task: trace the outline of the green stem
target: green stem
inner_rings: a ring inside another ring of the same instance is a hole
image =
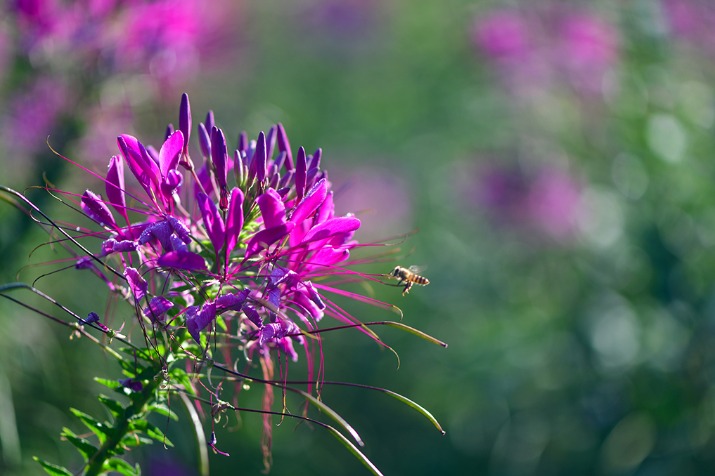
[[[103,470],[106,460],[113,456],[117,448],[130,429],[130,422],[143,418],[147,415],[146,405],[155,398],[155,392],[157,388],[162,381],[160,373],[158,370],[155,375],[139,394],[134,397],[131,405],[125,408],[123,415],[115,420],[114,425],[108,434],[110,435],[91,459],[88,464],[85,476],[94,476],[103,474]]]

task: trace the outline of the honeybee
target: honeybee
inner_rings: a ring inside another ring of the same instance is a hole
[[[431,282],[428,279],[418,274],[419,268],[412,266],[405,268],[397,265],[389,275],[399,280],[398,285],[404,285],[403,296],[409,293],[409,291],[414,284],[425,286]]]

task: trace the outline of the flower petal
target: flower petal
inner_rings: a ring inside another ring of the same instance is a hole
[[[81,208],[87,216],[104,227],[110,227],[114,229],[118,228],[111,212],[100,196],[89,190],[86,190],[81,199]]]
[[[204,258],[197,254],[186,250],[176,250],[174,251],[169,251],[158,258],[157,263],[159,266],[163,267],[193,271],[203,271],[207,270],[206,264]]]
[[[283,126],[280,122],[277,125],[277,140],[278,148],[279,152],[286,152],[285,165],[286,170],[293,170],[294,168],[293,159],[290,144],[287,135]]]
[[[307,175],[306,174],[307,169],[306,160],[306,155],[304,147],[300,147],[297,156],[296,160],[295,179],[295,185],[297,197],[297,202],[301,201],[305,192]]]
[[[225,228],[226,236],[227,259],[237,244],[240,233],[243,227],[243,202],[244,198],[243,193],[240,189],[234,187],[231,191],[228,211]]]
[[[226,165],[228,160],[226,142],[225,137],[221,129],[213,127],[211,131],[211,158],[215,168],[216,174],[216,180],[219,187],[222,190],[226,189],[227,185],[227,169]]]
[[[225,237],[225,226],[217,208],[212,200],[203,192],[199,192],[197,196],[197,202],[203,218],[203,222],[215,251],[218,253],[224,245]]]
[[[264,222],[265,228],[271,228],[285,223],[286,220],[285,207],[280,195],[273,189],[269,187],[266,192],[259,196],[256,200],[261,212],[262,217]]]
[[[190,105],[188,95],[183,92],[181,100],[179,118],[179,130],[182,132],[184,141],[182,151],[185,156],[188,152],[188,148],[191,130],[192,122]]]
[[[313,215],[313,214],[326,198],[328,185],[326,180],[322,179],[313,186],[298,205],[292,215],[290,221],[297,225]]]
[[[159,152],[159,165],[162,178],[166,178],[171,170],[175,170],[177,168],[184,143],[184,139],[182,131],[179,130],[170,135],[163,144]]]
[[[128,221],[126,209],[125,187],[124,176],[124,164],[120,157],[116,155],[111,157],[105,183],[105,187],[108,203],[114,207]]]
[[[125,279],[126,277],[128,283],[136,302],[138,302],[142,300],[146,294],[148,288],[148,284],[135,268],[131,267],[126,267],[124,273]]]
[[[197,343],[200,343],[200,331],[204,329],[215,319],[216,313],[216,308],[215,303],[207,303],[201,308],[194,306],[187,308],[186,313],[186,323],[187,329]]]
[[[262,250],[267,248],[271,245],[291,232],[294,226],[290,221],[286,223],[272,228],[265,229],[260,231],[253,236],[248,243],[245,256],[246,260]]]

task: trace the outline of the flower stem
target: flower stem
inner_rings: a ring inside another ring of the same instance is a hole
[[[109,458],[116,454],[115,450],[118,448],[124,438],[131,430],[130,423],[146,417],[147,411],[146,406],[156,397],[156,390],[162,380],[161,375],[159,370],[157,370],[154,377],[149,382],[141,391],[135,394],[131,404],[125,408],[123,415],[116,419],[113,426],[107,433],[107,438],[97,452],[90,460],[88,464],[85,476],[96,476],[105,473],[104,464]]]

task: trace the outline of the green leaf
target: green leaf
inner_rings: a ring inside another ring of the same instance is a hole
[[[98,448],[93,445],[87,440],[78,436],[68,428],[64,427],[60,435],[74,445],[77,450],[81,453],[85,461],[89,461],[93,455],[97,454]]]
[[[100,394],[98,397],[98,399],[110,412],[115,419],[121,416],[124,412],[124,408],[120,402],[104,395]]]
[[[65,468],[57,465],[52,464],[41,459],[33,455],[33,460],[40,464],[46,472],[48,474],[52,476],[73,476],[73,474]]]
[[[104,463],[102,469],[104,471],[112,471],[117,472],[123,475],[130,476],[137,476],[141,473],[140,469],[138,465],[136,467],[121,459],[117,458],[111,458]]]
[[[421,406],[408,398],[390,390],[384,389],[377,389],[389,395],[414,409],[420,413],[425,417],[444,435],[446,432],[442,428],[438,421],[431,413]]]
[[[355,445],[342,434],[333,427],[329,425],[325,425],[325,428],[329,430],[331,434],[337,438],[361,463],[363,463],[372,474],[378,476],[383,476],[379,470]]]
[[[151,423],[146,420],[137,420],[131,422],[130,427],[132,430],[144,432],[148,436],[153,439],[159,441],[168,446],[173,447],[173,444],[164,434],[157,426]]]
[[[173,383],[180,385],[184,388],[184,390],[194,396],[196,395],[190,378],[185,371],[177,367],[175,367],[170,371],[169,375],[172,382]]]
[[[109,435],[110,435],[111,429],[107,427],[107,425],[103,423],[98,421],[91,416],[77,409],[70,408],[70,412],[72,413],[89,429],[99,438],[100,443],[104,443]]]
[[[120,383],[116,380],[113,380],[95,377],[94,380],[100,384],[111,389],[116,391],[120,391],[120,394],[123,388]]]
[[[446,348],[449,345],[425,333],[414,328],[399,322],[389,321],[383,321],[382,324],[393,327],[406,331],[434,344],[436,344]]]
[[[121,440],[119,445],[122,447],[129,448],[142,446],[143,445],[149,445],[153,444],[153,440],[137,432],[125,435]]]
[[[161,415],[165,416],[175,421],[178,421],[178,417],[175,412],[174,412],[167,406],[161,403],[157,403],[148,406],[148,412],[154,412]]]

